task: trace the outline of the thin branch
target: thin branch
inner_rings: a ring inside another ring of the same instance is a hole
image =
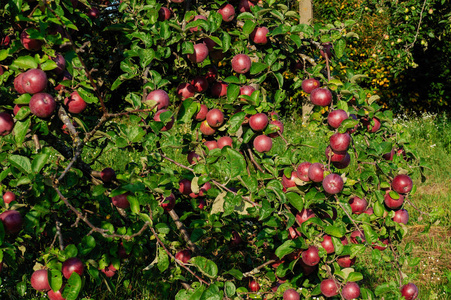
[[[57,218],[56,222],[56,233],[58,237],[59,241],[59,246],[61,251],[65,250],[64,249],[64,242],[61,230],[61,224]]]
[[[364,235],[364,234],[360,228],[355,221],[348,212],[343,206],[340,202],[337,196],[338,195],[334,195],[338,205],[339,205],[346,214],[363,237]],[[366,241],[365,242],[366,244]]]
[[[422,20],[425,7],[428,0],[425,0],[422,7],[422,10],[421,10],[419,22],[417,26],[417,30],[413,41],[410,45],[406,46],[406,51],[409,51],[414,45],[418,37]]]
[[[175,211],[171,209],[168,213],[175,223],[180,232],[191,251],[196,254],[199,255],[200,252],[196,244],[195,244],[191,241],[190,236],[184,224],[180,221],[179,217]]]
[[[260,272],[260,270],[266,266],[276,262],[276,260],[272,259],[255,268],[251,271],[247,272],[243,274],[243,277],[249,277],[254,275]]]
[[[247,151],[250,159],[254,165],[260,172],[264,173],[264,171],[260,165],[256,162],[252,153],[252,151],[248,145],[247,147]]]

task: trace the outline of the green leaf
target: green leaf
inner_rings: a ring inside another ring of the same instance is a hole
[[[130,204],[130,208],[133,213],[138,214],[139,214],[140,210],[140,207],[139,202],[136,196],[130,195],[127,198]]]
[[[217,276],[218,272],[218,268],[216,264],[212,261],[204,257],[200,256],[195,256],[197,257],[191,258],[190,262],[196,266],[203,274],[211,278],[215,278]]]
[[[346,233],[346,229],[344,226],[340,227],[335,226],[331,225],[327,226],[326,226],[325,230],[324,228],[326,234],[339,238],[343,237]]]
[[[31,163],[29,158],[27,157],[22,156],[18,155],[11,155],[8,159],[9,162],[15,167],[19,169],[23,172],[29,174],[32,172]]]
[[[279,259],[281,259],[286,255],[292,253],[296,248],[296,243],[292,240],[287,240],[280,246],[276,249],[275,253]]]
[[[252,20],[246,20],[244,25],[242,29],[244,34],[247,35],[251,34],[255,27],[256,27],[257,23]]]
[[[78,251],[77,247],[73,244],[69,244],[64,250],[61,254],[66,259],[74,257],[76,257],[78,253]]]
[[[363,275],[361,273],[357,272],[352,272],[348,275],[347,279],[347,282],[354,282],[363,280]]]
[[[17,66],[18,68],[27,70],[28,69],[33,69],[38,67],[38,64],[34,58],[30,56],[20,56],[14,61],[12,65]]]
[[[301,211],[304,207],[304,205],[302,197],[298,194],[294,192],[288,192],[286,195],[287,198],[290,204],[294,207],[299,211]]]
[[[229,119],[228,124],[229,125],[228,132],[230,134],[235,134],[239,129],[245,118],[246,114],[245,112],[239,112],[235,114]]]
[[[87,103],[97,103],[98,101],[97,97],[90,91],[89,91],[85,88],[81,87],[77,90],[83,100]]]
[[[269,66],[266,64],[258,62],[253,62],[250,69],[250,74],[253,75],[257,74],[268,68]]]
[[[345,48],[346,48],[346,43],[345,39],[340,39],[334,43],[334,47],[333,47],[335,54],[338,57],[336,58],[341,58],[343,56]]]
[[[31,118],[28,118],[24,121],[20,121],[16,122],[13,131],[14,137],[17,147],[21,148],[22,147],[26,137],[26,135],[31,124]],[[28,111],[29,113],[29,109],[27,110],[23,108],[22,107],[19,113],[24,113]]]
[[[284,79],[282,74],[280,73],[273,73],[273,74],[275,77],[278,83],[279,87],[279,89],[282,89],[283,87]]]
[[[194,101],[191,99],[186,99],[186,100],[182,102],[182,105],[179,111],[176,119],[184,123],[189,123],[189,122],[198,111],[200,107],[199,103]]]
[[[40,64],[40,68],[44,71],[49,71],[54,69],[57,68],[57,64],[53,60],[49,59],[50,60],[46,60],[44,63]]]
[[[49,154],[45,153],[43,153],[35,156],[32,163],[32,169],[35,174],[39,173],[44,166],[48,161],[49,157]]]
[[[50,286],[51,287],[53,291],[58,291],[62,286],[63,281],[62,277],[62,273],[58,270],[49,270],[48,273],[48,279]]]
[[[235,76],[230,76],[226,78],[225,77],[224,82],[228,83],[241,84],[241,83],[240,79]]]
[[[168,268],[169,264],[169,259],[167,254],[163,248],[161,247],[159,248],[158,261],[157,266],[160,271],[161,272],[165,271]]]
[[[6,59],[9,55],[9,51],[6,49],[2,50],[0,50],[0,61],[2,61]]]
[[[227,97],[228,101],[233,102],[238,96],[240,92],[240,87],[237,85],[233,84],[229,84],[227,88]]]
[[[233,282],[227,281],[224,285],[224,291],[227,297],[232,297],[236,292],[236,287]]]
[[[231,45],[231,37],[227,32],[223,32],[222,41],[222,45],[223,52],[227,52],[229,49]]]
[[[230,174],[231,178],[235,178],[239,175],[247,175],[245,171],[246,171],[246,163],[243,156],[236,150],[229,147],[224,147],[222,150],[223,155],[225,156],[228,162],[228,169],[230,170]]]
[[[226,273],[232,275],[234,277],[239,280],[242,280],[243,276],[243,274],[240,270],[236,269],[232,269],[230,270],[224,273]]]
[[[82,282],[81,278],[79,274],[75,272],[73,272],[71,276],[68,280],[63,292],[63,297],[67,300],[75,300],[77,299],[82,286]]]
[[[95,247],[96,245],[96,241],[94,237],[92,236],[84,236],[82,240],[81,244],[79,244],[79,251],[81,255],[85,255],[92,251]]]

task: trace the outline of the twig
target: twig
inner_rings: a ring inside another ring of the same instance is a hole
[[[57,219],[55,223],[56,223],[56,233],[58,237],[59,241],[60,250],[63,251],[64,249],[64,242],[61,230],[61,224],[58,219]]]
[[[247,151],[250,159],[255,166],[260,172],[264,173],[264,171],[260,165],[256,162],[252,153],[252,151],[248,145],[247,147]]]
[[[419,23],[418,24],[416,33],[413,41],[410,45],[406,46],[406,51],[409,51],[414,45],[418,37],[420,28],[422,22],[423,14],[426,4],[428,0],[425,0],[423,4],[422,9],[420,15]]]
[[[243,274],[243,277],[249,277],[254,275],[260,272],[260,269],[264,268],[266,266],[275,262],[277,261],[273,259],[272,259],[255,268],[251,271],[247,272]]]
[[[289,142],[288,144],[288,142],[283,136],[281,132],[280,131],[279,129],[277,132],[278,134],[285,143],[288,147]]]
[[[37,134],[33,134],[32,137],[34,144],[35,144],[36,152],[40,152],[38,151],[42,148],[41,147],[38,135]]]
[[[348,212],[343,206],[340,202],[337,196],[338,195],[334,195],[335,199],[336,199],[337,203],[342,209],[346,214],[360,233],[363,237],[364,235],[364,234],[360,228],[355,221]],[[366,244],[366,239],[365,242]]]
[[[399,258],[397,253],[393,245],[390,240],[389,246],[390,244],[390,248],[393,254],[398,268],[399,274],[399,287],[403,286],[402,285],[403,279],[403,275],[401,267],[399,263]]]
[[[172,218],[183,237],[188,246],[192,252],[198,255],[199,255],[200,252],[196,244],[195,244],[191,241],[190,236],[184,224],[180,221],[179,217],[176,212],[173,209],[168,212],[171,218]]]

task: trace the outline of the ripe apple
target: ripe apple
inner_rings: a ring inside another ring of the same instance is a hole
[[[272,139],[269,137],[265,135],[260,135],[256,137],[253,142],[254,149],[258,152],[263,153],[268,152],[271,150],[272,146]]]
[[[10,191],[8,191],[3,194],[3,199],[4,203],[8,203],[8,204],[16,200],[16,197],[14,193]]]
[[[195,120],[198,121],[202,121],[206,119],[206,116],[208,112],[208,109],[206,105],[202,104],[201,103],[199,111],[195,116]]]
[[[9,233],[18,233],[22,228],[23,223],[23,219],[21,215],[18,211],[12,210],[7,210],[0,214],[0,219],[2,222],[6,232]]]
[[[65,98],[64,103],[66,107],[67,107],[69,112],[76,114],[78,114],[82,112],[86,109],[87,105],[83,98],[79,95],[78,91],[75,91],[70,94],[70,96]]]
[[[341,133],[337,132],[331,136],[329,140],[330,142],[330,147],[336,152],[342,152],[347,151],[351,141],[351,136],[347,133]]]
[[[182,83],[178,85],[177,90],[176,92],[179,99],[184,100],[188,98],[193,97],[195,93],[195,89],[194,86],[189,83]]]
[[[347,153],[344,159],[340,162],[333,162],[333,165],[338,169],[343,169],[349,166],[350,162],[350,157],[349,153]]]
[[[325,155],[328,161],[330,157],[330,161],[333,162],[341,162],[346,158],[347,152],[345,151],[336,151],[332,150],[330,146],[328,146],[325,151]]]
[[[209,51],[207,47],[204,43],[199,43],[194,45],[194,53],[190,54],[187,55],[188,59],[194,63],[200,63],[204,61],[207,57],[209,53]]]
[[[190,151],[188,154],[187,159],[190,165],[192,165],[196,163],[201,159],[199,155],[195,152],[194,151]]]
[[[210,141],[206,141],[204,144],[210,151],[214,149],[219,148],[217,142],[218,141],[212,140]]]
[[[336,128],[340,127],[341,123],[348,118],[348,116],[347,112],[341,109],[338,109],[330,112],[327,119],[328,123],[331,127],[336,129]]]
[[[218,70],[215,65],[210,65],[207,70],[205,77],[209,83],[215,82],[218,76]]]
[[[412,283],[408,283],[408,284],[402,286],[401,291],[402,296],[406,299],[404,300],[413,300],[417,299],[418,295],[419,295],[419,291],[416,285]]]
[[[279,128],[278,130],[280,133],[281,135],[284,131],[284,126],[282,122],[278,120],[272,120],[268,123],[271,125],[274,125],[278,127]],[[268,136],[272,138],[275,138],[279,136],[278,132],[275,132],[268,135]]]
[[[364,233],[363,233],[358,230],[356,230],[352,232],[350,237],[351,243],[356,244],[365,243],[366,240],[365,237]],[[361,238],[359,239],[363,242],[360,242],[358,238]]]
[[[26,93],[23,87],[22,80],[24,73],[20,73],[14,80],[14,87],[16,91],[20,94],[22,94]]]
[[[44,44],[44,41],[30,38],[30,36],[27,31],[29,29],[24,29],[20,35],[20,41],[25,49],[33,51],[37,51],[41,49],[43,44]]]
[[[330,279],[326,279],[321,282],[320,287],[321,293],[326,297],[332,297],[338,295],[339,289],[339,287],[333,278],[328,278]]]
[[[29,70],[23,74],[22,79],[22,86],[23,90],[27,93],[34,94],[42,92],[47,87],[48,81],[47,76],[45,72],[39,69],[31,69]]]
[[[251,280],[249,283],[249,290],[252,292],[256,292],[260,290],[260,286],[256,280]]]
[[[384,197],[384,202],[387,207],[391,209],[396,209],[400,208],[403,204],[404,200],[404,197],[403,196],[399,194],[399,198],[397,199],[392,198],[389,191],[386,191],[386,193]]]
[[[62,270],[63,276],[67,279],[69,279],[72,274],[74,272],[81,276],[83,275],[84,271],[84,265],[82,261],[78,258],[77,257],[73,257],[68,259],[62,264]]]
[[[191,259],[191,251],[186,249],[187,250],[183,250],[176,253],[175,258],[185,264],[186,263]]]
[[[174,207],[176,203],[175,198],[175,196],[171,193],[172,194],[162,200],[160,203],[160,205],[166,212],[171,211]]]
[[[311,78],[310,78],[302,81],[302,83],[301,87],[304,92],[308,94],[311,94],[312,91],[320,87],[320,83],[317,79]]]
[[[62,295],[64,288],[64,286],[57,291],[55,293],[53,290],[49,290],[47,294],[49,299],[50,300],[66,300]]]
[[[363,119],[362,122],[363,126],[365,126],[366,127],[368,132],[374,133],[378,131],[380,129],[381,125],[381,123],[379,119],[375,117],[373,117],[374,125],[371,125],[371,122],[367,119]]]
[[[258,113],[256,114],[251,116],[249,120],[249,124],[251,128],[255,131],[262,131],[267,127],[269,120],[267,115],[263,113]]]
[[[402,174],[395,176],[395,177],[392,182],[391,185],[394,191],[398,193],[404,194],[409,192],[412,190],[413,184],[412,179],[407,175]]]
[[[298,165],[297,169],[298,177],[299,178],[304,181],[307,182],[311,181],[310,180],[308,173],[309,169],[312,164],[309,162],[302,162],[302,163]]]
[[[26,105],[24,105],[16,104],[13,109],[14,116],[15,115],[17,115],[20,109],[24,106]]]
[[[332,94],[329,89],[325,88],[315,88],[310,94],[310,98],[311,102],[315,105],[322,106],[329,106],[332,101]]]
[[[0,136],[5,136],[11,133],[13,129],[14,125],[14,121],[12,117],[9,113],[5,112],[0,112]]]
[[[239,1],[238,10],[241,12],[249,12],[251,11],[251,7],[255,6],[256,5],[249,0],[241,0]]]
[[[206,182],[205,184],[200,187],[199,192],[199,196],[203,197],[204,196],[207,194],[208,190],[210,190],[212,187],[210,182]]]
[[[223,4],[218,11],[219,15],[220,13],[224,22],[230,22],[234,19],[235,15],[235,11],[234,7],[230,4]]]
[[[216,128],[221,126],[224,122],[224,115],[222,111],[216,108],[214,108],[209,111],[206,116],[206,120],[210,126]]]
[[[32,96],[29,103],[29,106],[31,113],[40,118],[46,118],[51,116],[54,112],[56,108],[56,103],[54,99],[50,94],[44,93],[37,93]]]
[[[8,35],[4,36],[4,37],[0,39],[0,46],[8,47],[10,45],[11,41],[11,37]]]
[[[386,160],[392,161],[395,153],[395,149],[393,147],[392,150],[388,153],[383,154],[382,158],[383,157]]]
[[[125,193],[123,194],[122,194],[112,197],[112,204],[117,207],[119,208],[126,209],[130,207],[130,204],[127,198],[127,197],[129,194],[130,193]]]
[[[321,242],[321,246],[326,250],[327,254],[335,253],[333,252],[335,251],[331,236],[327,235],[324,235],[323,237],[323,241]]]
[[[222,97],[227,95],[227,90],[228,84],[224,82],[214,82],[211,88],[211,94],[212,96],[217,98]]]
[[[202,41],[207,47],[209,51],[209,52],[214,51],[215,47],[219,45],[218,44],[210,38],[203,38]]]
[[[203,76],[196,76],[193,80],[192,78],[191,85],[194,87],[195,91],[201,93],[201,92],[205,92],[208,88],[209,84],[207,79]]]
[[[242,95],[251,96],[252,94],[256,89],[253,87],[249,85],[244,85],[246,86],[241,86],[240,89],[240,95]]]
[[[168,122],[166,124],[161,130],[162,131],[167,131],[171,129],[173,127],[174,123],[174,116],[171,116],[171,120]],[[166,109],[162,109],[157,111],[153,119],[155,120],[153,121],[161,122],[160,114],[161,115],[163,113],[169,111]]]
[[[114,170],[111,168],[105,168],[101,171],[100,176],[103,182],[110,182],[115,179],[116,175]]]
[[[249,56],[245,54],[236,54],[232,59],[232,69],[237,73],[242,74],[246,73],[250,70],[252,62]]]
[[[355,196],[350,199],[349,202],[350,205],[352,210],[352,213],[356,214],[360,214],[364,212],[365,212],[366,208],[368,205],[368,203],[366,199]]]
[[[299,211],[296,215],[296,220],[301,224],[308,220],[308,219],[316,217],[316,216],[313,210],[309,209],[302,209],[300,213]]]
[[[158,21],[163,21],[168,20],[171,16],[171,12],[168,8],[164,7],[161,7],[158,13]]]
[[[369,215],[375,214],[374,213],[374,211],[372,207],[369,207],[368,209],[363,212]]]
[[[105,267],[105,268],[100,270],[101,272],[105,274],[105,276],[109,278],[113,277],[116,273],[117,269],[113,266],[113,264],[108,265],[110,266]]]
[[[192,32],[195,32],[202,31],[202,27],[198,26],[194,27],[193,27],[189,29],[191,33]],[[207,18],[205,16],[201,15],[196,15],[193,19],[193,21],[199,20],[200,19],[207,20]]]
[[[149,106],[154,107],[156,104],[157,109],[159,110],[167,108],[169,105],[169,96],[166,91],[159,89],[153,91],[148,94],[144,103],[148,105]]]
[[[298,292],[296,290],[292,289],[288,289],[284,291],[283,296],[283,300],[300,300],[300,296]]]
[[[219,138],[217,142],[217,147],[221,149],[226,146],[233,147],[233,141],[231,137],[227,136],[222,136],[224,137]]]
[[[314,246],[308,246],[310,247],[306,250],[302,252],[302,260],[306,265],[310,266],[314,266],[318,264],[320,260],[318,248]]]
[[[191,187],[191,181],[188,179],[181,179],[179,183],[179,189],[180,193],[185,194],[183,195],[188,195],[192,192]]]
[[[72,76],[66,69],[62,74],[62,79],[59,80],[61,81],[65,81],[72,80]],[[54,90],[59,91],[64,88],[67,88],[61,84],[58,84],[54,89]],[[61,78],[61,75],[60,76]]]
[[[48,279],[48,271],[45,269],[34,271],[31,277],[31,284],[34,289],[38,291],[47,291],[51,289]]]
[[[66,67],[66,63],[65,59],[62,54],[58,54],[54,57],[52,57],[52,60],[56,63],[57,67],[58,68],[53,69],[52,71],[56,74],[58,75],[63,73]]]
[[[339,266],[341,266],[343,268],[348,268],[355,264],[356,258],[355,256],[352,260],[349,255],[344,255],[346,256],[340,256],[337,258],[337,262]]]
[[[354,282],[348,282],[342,289],[342,295],[344,299],[349,300],[355,299],[359,298],[360,294],[360,288],[358,284]]]
[[[332,195],[341,192],[343,188],[344,183],[343,180],[340,175],[332,173],[332,174],[327,175],[324,179],[322,183],[324,189],[327,193]]]
[[[330,43],[323,43],[322,45],[322,49],[320,49],[320,53],[323,58],[326,59],[326,56],[330,59],[332,55],[331,51],[332,47],[332,44]]]
[[[375,243],[372,243],[372,247],[375,249],[377,249],[381,251],[383,251],[388,247],[386,246],[380,246],[381,242],[384,245],[388,245],[389,243],[389,242],[388,238],[384,239],[379,239],[379,244]]]
[[[264,45],[267,44],[268,40],[267,36],[269,32],[269,30],[267,27],[263,26],[261,27],[256,27],[250,35],[250,39],[256,44]]]
[[[207,120],[203,120],[200,126],[200,130],[202,134],[207,136],[212,135],[216,132],[216,129],[212,127],[209,125]]]
[[[201,210],[203,210],[206,205],[206,201],[204,199],[200,199],[199,201],[198,208]]]
[[[402,223],[406,225],[407,225],[409,219],[409,215],[407,211],[408,210],[402,209],[395,211],[395,215],[392,220],[398,223]],[[1,218],[1,214],[0,216]]]
[[[282,183],[283,187],[287,189],[291,187],[296,187],[295,178],[298,178],[297,172],[295,171],[294,170],[291,174],[291,177],[288,179],[283,173],[282,179]]]
[[[311,181],[316,182],[322,182],[324,178],[324,165],[320,163],[314,163],[310,165],[308,172],[308,176]]]
[[[99,17],[100,15],[100,10],[95,7],[93,7],[87,12],[87,16],[91,18],[91,19],[95,19]]]

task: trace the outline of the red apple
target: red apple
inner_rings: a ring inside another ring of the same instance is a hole
[[[66,300],[62,295],[64,288],[65,287],[61,287],[60,290],[59,290],[55,292],[53,290],[49,290],[47,294],[49,299],[50,300]]]
[[[111,168],[105,168],[101,171],[100,176],[103,182],[110,182],[115,179],[116,175],[114,170]]]
[[[227,83],[223,82],[214,82],[211,88],[211,94],[212,96],[217,98],[222,97],[227,95],[227,87],[228,87]]]
[[[191,181],[188,179],[181,179],[179,183],[179,189],[180,193],[184,194],[185,195],[190,195],[188,194],[192,193],[191,186]]]
[[[208,88],[209,84],[207,79],[203,76],[196,76],[193,80],[192,78],[191,85],[194,87],[195,91],[201,93],[201,92],[205,92]]]
[[[125,193],[123,194],[122,194],[112,197],[112,204],[117,207],[119,208],[126,209],[130,207],[130,204],[127,198],[127,197],[129,194],[130,193]]]
[[[308,219],[316,217],[316,216],[313,210],[309,209],[302,209],[300,213],[299,211],[296,215],[296,220],[297,220],[299,224],[301,224],[308,220]]]
[[[182,84],[178,85],[176,93],[178,98],[182,100],[193,97],[195,93],[195,89],[194,86],[189,83],[180,83]]]
[[[263,113],[258,113],[256,114],[251,116],[249,120],[249,124],[251,128],[255,131],[263,131],[267,126],[269,121],[267,115]]]
[[[375,117],[372,120],[374,121],[374,125],[371,125],[371,123],[368,119],[364,119],[362,120],[363,126],[365,126],[366,127],[368,132],[374,133],[378,131],[380,129],[381,125],[381,123],[379,119]]]
[[[349,203],[351,207],[352,211],[352,213],[356,214],[360,214],[364,212],[365,212],[367,205],[368,207],[368,201],[367,203],[366,199],[355,196],[349,200]]]
[[[39,69],[31,69],[24,73],[23,72],[22,81],[22,86],[23,90],[27,93],[34,94],[44,91],[47,86],[48,82],[47,76],[45,72]]]
[[[344,159],[340,162],[333,162],[333,165],[338,169],[343,169],[349,166],[350,162],[350,157],[349,153],[347,153]]]
[[[216,128],[221,126],[224,122],[224,115],[222,111],[216,108],[214,108],[209,111],[206,116],[206,120],[210,126]]]
[[[260,27],[256,27],[250,35],[250,39],[256,44],[260,44],[262,45],[267,44],[268,40],[267,36],[269,32],[268,28],[264,26]]]
[[[117,269],[112,265],[114,264],[110,264],[110,265],[106,267],[103,269],[101,269],[101,272],[105,274],[105,276],[109,278],[113,277],[116,273]]]
[[[315,88],[310,94],[310,98],[311,102],[315,105],[322,106],[329,106],[332,101],[332,93],[326,88]]]
[[[232,59],[232,69],[237,73],[242,74],[246,73],[250,70],[252,62],[249,56],[245,54],[237,54],[239,55],[235,55]]]
[[[324,165],[320,163],[314,163],[310,165],[308,172],[308,176],[311,181],[316,182],[322,182],[324,178]]]
[[[37,51],[41,49],[43,44],[44,44],[44,41],[30,38],[30,36],[27,31],[29,29],[24,29],[20,35],[20,41],[25,49],[33,51]]]
[[[358,284],[354,282],[348,282],[342,289],[342,295],[344,299],[349,300],[355,299],[359,298],[360,294],[360,288]]]
[[[241,12],[250,12],[252,6],[254,6],[256,5],[249,0],[241,0],[239,1],[238,10]]]
[[[202,28],[199,26],[195,26],[197,27],[193,27],[189,29],[191,33],[192,32],[202,31]],[[206,20],[208,19],[204,16],[200,15],[196,15],[193,19],[193,21],[199,20],[200,19]]]
[[[200,63],[204,61],[208,55],[209,53],[209,51],[207,47],[204,43],[199,43],[194,45],[194,53],[190,54],[187,55],[188,59],[194,63]]]
[[[200,199],[199,201],[198,208],[201,210],[203,210],[206,205],[206,201],[204,199]]]
[[[318,248],[314,246],[308,246],[310,247],[306,250],[302,252],[302,260],[306,265],[310,266],[314,266],[318,264],[320,260]]]
[[[62,74],[62,79],[59,80],[61,81],[65,81],[72,80],[72,76],[66,69]],[[54,89],[54,90],[59,91],[64,88],[67,88],[61,84],[58,84]],[[61,75],[60,76],[61,78]]]
[[[329,140],[331,149],[335,151],[336,152],[342,152],[347,151],[351,141],[351,136],[347,133],[339,133],[339,132],[332,135]]]
[[[204,144],[210,151],[214,149],[218,148],[218,146],[217,141],[213,140],[209,141],[206,141]]]
[[[341,256],[337,258],[337,262],[340,267],[344,268],[348,268],[355,264],[356,258],[351,259],[349,255],[344,255],[346,256]]]
[[[344,183],[342,178],[340,175],[332,173],[332,174],[327,175],[324,179],[322,183],[324,189],[327,193],[332,195],[341,192],[343,188]]]
[[[62,264],[62,270],[63,276],[67,279],[69,279],[74,272],[81,276],[83,275],[84,271],[84,265],[82,261],[78,258],[77,257],[73,257],[68,259]]]
[[[317,79],[311,78],[310,79],[306,79],[302,81],[302,85],[301,86],[303,91],[308,94],[311,94],[313,90],[314,90],[320,87],[320,83]]]
[[[256,280],[251,280],[249,283],[249,290],[252,292],[256,292],[260,290],[260,286]]]
[[[223,4],[218,11],[219,15],[220,13],[224,22],[230,22],[234,19],[235,15],[235,11],[234,7],[230,4]]]
[[[302,162],[302,163],[298,165],[297,169],[298,177],[299,178],[304,181],[307,182],[311,181],[310,180],[308,173],[309,169],[312,164],[309,162]]]
[[[402,296],[406,299],[404,300],[413,300],[417,299],[418,295],[419,295],[419,291],[416,285],[412,283],[408,283],[408,284],[402,286],[401,291]]]
[[[233,147],[233,141],[231,137],[227,136],[222,136],[224,137],[219,138],[217,142],[217,147],[221,149],[226,146]]]
[[[363,233],[358,230],[356,230],[352,232],[350,237],[351,241],[351,243],[356,244],[365,243],[366,240],[365,237],[364,233]],[[359,241],[361,240],[362,242]]]
[[[272,139],[269,137],[265,135],[259,135],[254,139],[253,144],[254,148],[256,151],[261,153],[268,152],[271,150],[272,146]]]
[[[169,130],[173,127],[174,123],[174,116],[171,116],[171,120],[169,122],[165,121],[167,122],[165,126],[161,129],[162,133],[163,131],[167,131]],[[153,119],[155,120],[153,121],[161,122],[161,120],[160,115],[163,113],[169,111],[166,109],[162,109],[157,111]]]
[[[217,79],[218,75],[218,70],[215,65],[210,65],[207,70],[205,77],[209,83],[211,83],[215,81]]]
[[[7,210],[0,214],[0,219],[2,222],[6,232],[9,233],[18,233],[22,228],[23,223],[23,219],[21,215],[18,211],[12,210]]]
[[[78,91],[75,91],[70,94],[70,96],[65,98],[64,103],[68,109],[69,112],[76,114],[78,114],[82,112],[86,109],[87,105],[83,98],[79,95]]]
[[[202,104],[201,103],[199,111],[195,116],[195,120],[198,121],[202,121],[206,119],[206,116],[208,112],[208,109],[206,105]]]
[[[331,162],[341,162],[345,159],[347,154],[349,154],[345,151],[336,151],[332,150],[330,146],[328,146],[325,151],[325,155],[328,161],[330,159]]]
[[[38,291],[47,291],[51,289],[48,279],[48,271],[44,269],[34,271],[31,277],[31,284],[34,289]]]
[[[389,240],[387,238],[385,239],[379,239],[380,242],[378,244],[376,243],[372,243],[372,247],[375,249],[379,249],[377,250],[383,251],[388,247],[386,246],[380,246],[381,242],[383,245],[387,245],[389,244]]]
[[[240,95],[245,95],[250,97],[255,90],[255,88],[249,85],[244,85],[246,86],[241,86],[240,89]]]
[[[16,200],[16,197],[14,193],[10,191],[8,191],[3,194],[3,199],[4,203],[8,203],[8,204]]]
[[[91,18],[91,19],[95,19],[99,17],[100,15],[100,11],[96,7],[92,7],[87,13],[87,16]]]
[[[31,113],[40,118],[47,118],[51,116],[54,112],[56,108],[56,103],[54,99],[50,94],[44,93],[37,93],[31,97],[29,104],[29,106]]]
[[[283,300],[300,300],[300,296],[298,292],[295,291],[297,290],[292,289],[288,289],[284,291],[283,296]]]
[[[384,197],[384,202],[388,208],[392,209],[396,209],[400,208],[403,204],[404,200],[404,198],[402,195],[398,194],[400,198],[396,199],[392,198],[389,191],[387,191]]]
[[[402,209],[395,211],[395,215],[392,220],[398,223],[402,223],[406,225],[407,225],[409,219],[409,215],[407,211],[408,210]]]
[[[206,182],[205,184],[200,187],[199,192],[199,196],[201,197],[206,196],[207,193],[212,187],[210,182]]]
[[[268,123],[271,125],[274,125],[278,127],[278,132],[275,132],[268,135],[269,137],[274,138],[278,137],[279,135],[279,131],[281,135],[284,131],[284,126],[282,122],[278,120],[272,120]]]
[[[20,109],[24,106],[26,105],[24,105],[16,104],[14,107],[13,111],[14,115],[17,115]]]
[[[369,208],[363,212],[369,215],[375,214],[374,213],[374,211],[372,207]]]
[[[56,63],[57,67],[58,68],[53,69],[52,71],[56,74],[58,75],[63,73],[66,67],[66,63],[65,59],[62,54],[57,54],[56,56],[51,59]]]
[[[172,194],[162,200],[160,203],[160,206],[166,211],[171,211],[174,207],[176,203],[175,196],[171,193]]]
[[[338,295],[339,291],[339,287],[338,285],[333,278],[328,278],[330,279],[326,279],[321,282],[320,287],[321,293],[326,297],[332,297]]]
[[[158,19],[159,21],[163,21],[168,20],[171,16],[171,11],[169,9],[165,7],[161,7],[158,13]]]
[[[207,136],[212,135],[216,132],[216,129],[212,127],[209,125],[207,120],[203,120],[200,126],[200,130],[202,134]]]
[[[164,109],[168,107],[169,105],[169,96],[166,91],[159,89],[153,91],[148,94],[145,101],[144,102],[148,105],[152,107],[156,106],[158,110]]]
[[[20,94],[22,94],[26,93],[23,87],[22,80],[24,73],[20,73],[14,80],[14,87],[16,91]]]
[[[401,174],[396,176],[393,180],[391,185],[394,191],[398,193],[403,194],[410,192],[412,190],[413,184],[412,179],[407,175]]]
[[[335,253],[333,252],[335,251],[331,236],[327,235],[324,235],[323,237],[323,241],[321,242],[321,246],[326,250],[327,254]]]
[[[186,264],[191,258],[191,251],[189,250],[183,250],[176,253],[175,258],[180,261],[184,264]]]
[[[328,116],[327,120],[329,125],[333,128],[337,128],[340,127],[341,123],[348,118],[348,114],[344,110],[340,109],[336,109],[338,110],[331,111]]]
[[[194,151],[190,151],[188,154],[187,159],[190,165],[192,165],[196,163],[201,159],[199,155],[195,152]]]
[[[331,51],[332,47],[332,44],[330,43],[323,43],[322,45],[322,49],[320,49],[320,53],[323,58],[326,59],[326,55],[327,56],[329,60],[330,59],[332,55]]]
[[[11,133],[14,127],[14,121],[12,117],[9,113],[5,112],[0,112],[0,136],[5,136]]]

